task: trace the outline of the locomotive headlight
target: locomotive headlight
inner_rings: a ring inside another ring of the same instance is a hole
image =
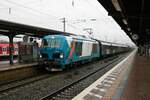
[[[64,57],[63,54],[60,54],[60,58],[63,58]]]
[[[40,53],[40,58],[42,58],[42,55]]]

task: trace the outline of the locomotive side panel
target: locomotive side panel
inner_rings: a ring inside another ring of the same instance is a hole
[[[91,56],[92,54],[92,48],[93,44],[92,43],[88,41],[84,41],[83,43],[82,50],[82,56]]]
[[[71,43],[70,49],[69,53],[68,58],[70,58],[70,60],[66,60],[70,63],[77,62],[79,61],[90,60],[96,57],[99,57],[100,53],[99,55],[99,47],[98,43],[94,41],[90,41],[77,39],[73,39]],[[72,57],[70,57],[70,54],[72,54]]]

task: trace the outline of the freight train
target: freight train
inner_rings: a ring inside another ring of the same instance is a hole
[[[41,60],[40,61],[40,65],[45,65],[45,68],[49,71],[62,71],[67,65],[68,67],[70,66],[78,63],[82,63],[89,62],[94,60],[99,59],[117,54],[121,53],[126,52],[129,50],[128,46],[124,46],[110,43],[108,42],[104,42],[94,39],[83,36],[73,35],[46,35],[48,36],[44,36],[42,40],[42,43],[40,51],[40,56]]]

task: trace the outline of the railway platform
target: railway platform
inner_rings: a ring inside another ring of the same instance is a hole
[[[36,63],[28,63],[24,64],[26,63],[21,64],[23,63],[19,64],[21,63],[16,63],[12,65],[8,64],[0,64],[0,72],[5,71],[17,69],[28,67],[34,66],[39,64],[35,62]]]
[[[12,64],[14,65],[6,64],[0,64],[0,85],[8,83],[12,81],[18,80],[21,79],[28,77],[30,77],[36,74],[38,74],[39,71],[36,69],[38,69],[37,67],[38,63],[34,62],[36,63],[25,63],[27,64],[23,63],[24,64],[16,63]]]
[[[141,56],[138,55],[136,51],[133,51],[129,56],[104,75],[99,79],[92,84],[80,93],[75,97],[74,96],[73,100],[149,100],[150,98],[150,85],[149,87],[150,81],[150,60],[145,57]]]

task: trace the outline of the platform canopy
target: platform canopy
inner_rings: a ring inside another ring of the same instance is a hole
[[[67,35],[71,35],[71,33],[62,32],[55,30],[48,29],[39,27],[32,26],[18,23],[12,22],[1,20],[0,21],[0,34],[5,35],[7,35],[9,38],[9,43],[10,45],[13,44],[13,39],[15,35],[21,34],[28,35],[36,37],[42,37],[46,35],[59,34]],[[10,54],[9,52],[9,55],[10,64],[13,64],[13,46],[9,46],[10,49],[9,50]]]
[[[146,44],[150,42],[150,12],[149,1],[147,0],[98,0],[101,5],[108,11],[109,15],[113,17],[116,21],[127,34],[138,46]]]
[[[39,37],[43,37],[45,35],[60,34],[70,35],[72,33],[68,33],[55,30],[43,28],[34,26],[27,25],[18,23],[12,22],[1,20],[0,21],[0,34],[7,35],[7,36],[10,35],[16,35],[21,34],[33,36]]]

